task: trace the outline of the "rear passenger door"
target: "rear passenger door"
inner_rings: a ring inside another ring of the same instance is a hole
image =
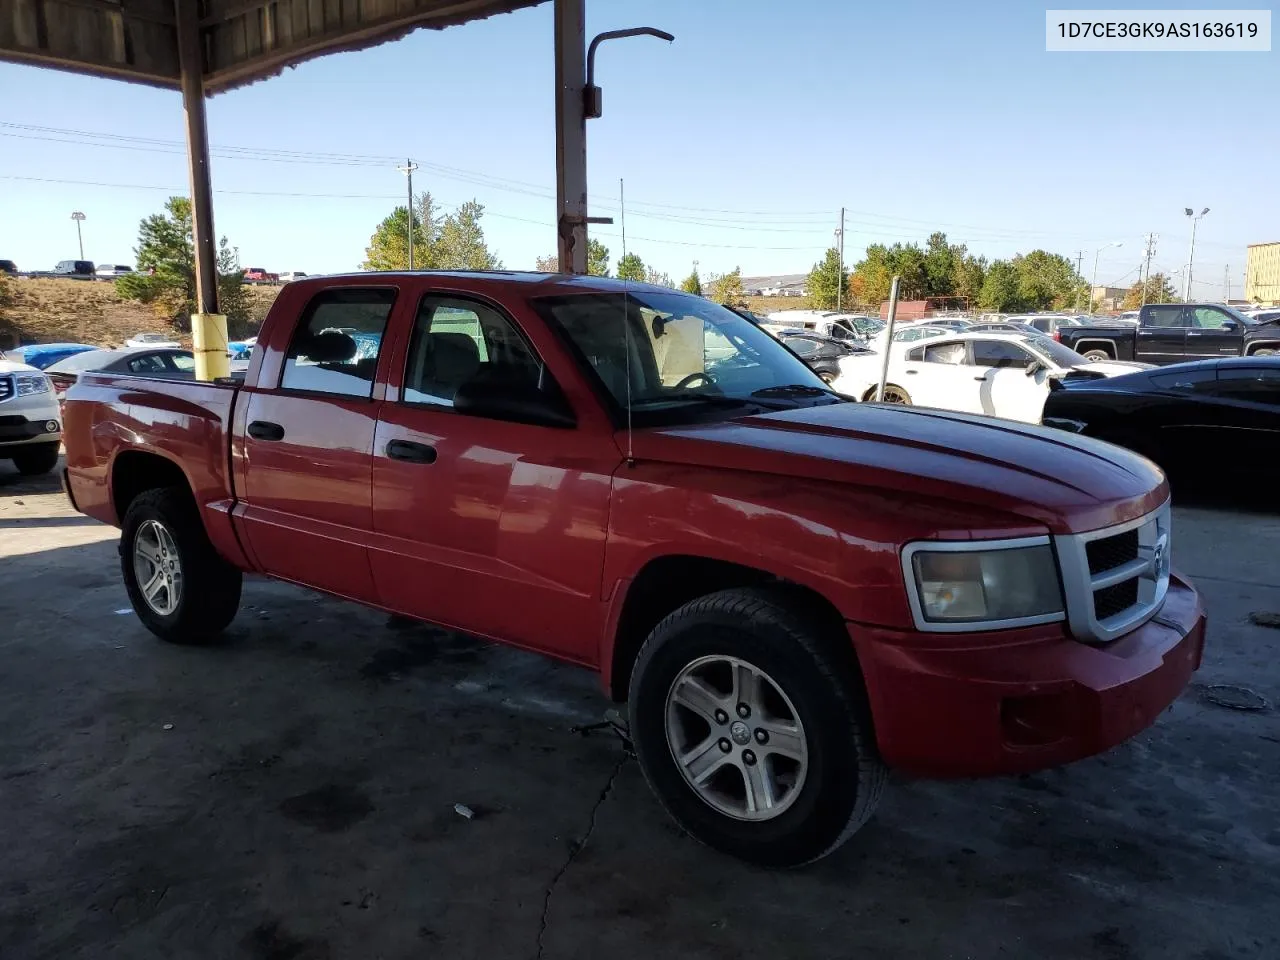
[[[1146,306],[1142,324],[1137,329],[1135,336],[1135,360],[1163,365],[1182,361],[1185,357],[1186,326],[1187,322],[1183,306],[1176,304],[1161,304]],[[1123,330],[1118,330],[1119,335],[1123,335]]]
[[[372,453],[377,407],[374,391],[380,348],[397,293],[393,286],[321,288],[306,305],[288,343],[276,381],[245,388],[237,405],[236,427],[244,461],[240,515],[250,548],[261,568],[268,574],[364,601],[375,601],[366,545],[372,529]]]

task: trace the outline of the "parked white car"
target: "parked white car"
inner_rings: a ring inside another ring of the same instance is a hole
[[[278,276],[281,283],[286,283],[301,279],[309,276],[305,272],[297,271],[286,271],[279,274]]]
[[[178,349],[182,347],[181,343],[164,334],[156,333],[139,333],[125,341],[123,348],[135,348]]]
[[[61,435],[61,414],[50,379],[42,372],[34,367],[14,361],[0,360],[0,459],[10,459],[21,474],[30,475],[47,473],[57,465]]]
[[[1050,338],[1037,335],[992,332],[937,337],[903,350],[891,350],[884,402],[916,405],[1039,423],[1051,382],[1069,375],[1111,377],[1149,368],[1151,364],[1111,361],[1091,361]],[[880,375],[882,358],[854,356],[839,360],[841,373],[832,384],[834,391],[866,401],[873,399]]]
[[[98,264],[96,271],[96,277],[104,279],[112,279],[134,273],[133,268],[127,265],[121,264]]]

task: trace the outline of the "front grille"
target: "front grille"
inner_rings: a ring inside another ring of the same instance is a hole
[[[1087,642],[1108,642],[1138,627],[1156,613],[1164,601],[1169,581],[1170,509],[1167,503],[1145,517],[1106,529],[1055,538],[1066,602],[1068,622],[1073,636]]]
[[[1096,575],[1114,569],[1134,560],[1139,556],[1139,531],[1135,529],[1126,532],[1090,541],[1085,545],[1090,575]]]
[[[0,377],[0,402],[10,399],[14,393],[14,382],[12,377]]]
[[[1102,621],[1121,613],[1138,603],[1138,579],[1134,578],[1093,592],[1093,597],[1095,613],[1098,620]]]
[[[9,415],[7,416],[0,416],[0,426],[20,426],[27,423],[27,418],[20,415]]]

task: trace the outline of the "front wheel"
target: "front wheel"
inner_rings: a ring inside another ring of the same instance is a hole
[[[31,476],[45,474],[53,470],[57,463],[59,455],[59,445],[55,443],[42,443],[17,452],[16,450],[11,456],[15,467],[21,475]]]
[[[739,589],[719,592],[692,601],[664,619],[648,638],[639,655],[629,688],[630,730],[645,778],[669,814],[696,839],[724,852],[761,865],[785,867],[809,863],[834,851],[870,818],[878,802],[887,773],[876,752],[865,694],[855,663],[832,643],[848,643],[847,637],[829,638],[786,597],[766,591]]]
[[[187,492],[177,487],[147,490],[132,501],[125,514],[119,548],[123,578],[134,610],[147,629],[165,641],[182,644],[199,644],[213,641],[234,618],[240,602],[242,574],[217,554],[209,540],[195,506]]]

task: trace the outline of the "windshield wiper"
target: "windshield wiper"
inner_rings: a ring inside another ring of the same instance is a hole
[[[771,386],[753,391],[749,396],[756,397],[781,397],[826,395],[834,397],[837,395],[831,390],[803,384],[790,384]]]
[[[633,407],[651,404],[700,402],[720,406],[733,406],[750,405],[751,401],[744,398],[739,398],[723,394],[715,394],[692,392],[683,392],[672,395],[662,395],[634,398],[630,401]]]

